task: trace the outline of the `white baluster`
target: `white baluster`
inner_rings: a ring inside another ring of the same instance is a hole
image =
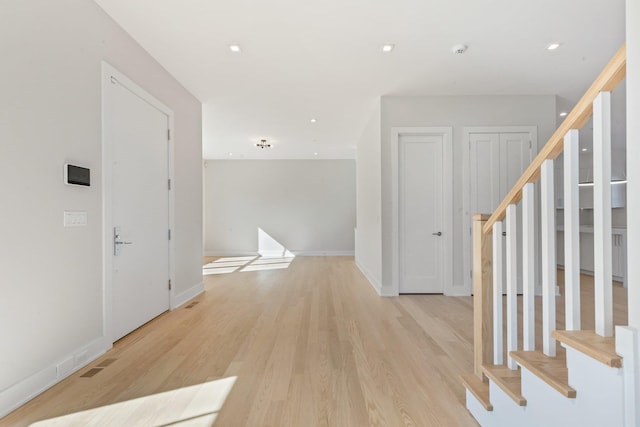
[[[494,342],[493,346],[494,352],[494,365],[502,365],[504,362],[503,339],[503,282],[503,268],[502,264],[503,256],[503,239],[502,235],[503,227],[503,223],[500,220],[493,225],[493,293],[493,336]]]
[[[556,283],[557,267],[556,263],[555,222],[554,191],[554,168],[552,160],[545,160],[541,167],[541,224],[542,230],[541,241],[542,263],[542,328],[543,352],[548,356],[556,356],[556,342],[550,335],[556,326]]]
[[[596,334],[609,337],[613,335],[612,271],[612,255],[611,204],[611,102],[610,92],[601,92],[593,102],[593,126],[594,136],[593,143],[594,197],[594,260],[595,316]]]
[[[569,131],[564,138],[564,248],[565,254],[564,258],[565,276],[565,330],[581,330],[580,295],[580,252],[579,229],[580,225],[579,216],[579,154],[580,150],[579,143],[579,131],[574,129]]]
[[[523,222],[522,226],[523,230],[522,254],[523,280],[523,349],[526,351],[535,351],[535,285],[534,281],[535,263],[535,204],[534,183],[526,183],[523,189],[522,209],[523,215]]]
[[[517,214],[516,205],[512,204],[507,206],[506,215],[506,230],[507,234],[506,249],[507,301],[507,353],[518,350],[517,325],[517,292],[518,278],[517,265],[518,261],[517,254]],[[507,358],[508,367],[513,370],[517,369],[517,363],[509,355]]]

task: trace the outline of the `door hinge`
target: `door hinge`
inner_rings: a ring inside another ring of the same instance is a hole
[[[168,232],[168,240],[171,240],[171,229],[169,229]]]
[[[169,142],[171,139],[171,133],[170,129],[167,129],[167,138]]]
[[[172,290],[172,283],[170,278],[168,281],[168,289],[171,290]]]
[[[171,179],[168,179],[168,190],[171,190]]]

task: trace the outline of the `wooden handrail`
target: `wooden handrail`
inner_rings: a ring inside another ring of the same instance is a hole
[[[598,77],[558,128],[525,171],[508,194],[486,222],[483,229],[484,234],[491,233],[493,224],[504,219],[507,206],[514,204],[521,200],[523,186],[530,182],[536,182],[540,176],[540,168],[543,162],[548,159],[554,159],[563,151],[563,138],[570,129],[581,129],[591,117],[593,108],[593,101],[601,91],[611,91],[626,77],[626,46],[622,45]]]

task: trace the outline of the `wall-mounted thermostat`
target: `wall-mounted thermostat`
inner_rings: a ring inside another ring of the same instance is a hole
[[[90,169],[74,165],[68,164],[64,164],[64,180],[65,184],[70,185],[90,186]]]

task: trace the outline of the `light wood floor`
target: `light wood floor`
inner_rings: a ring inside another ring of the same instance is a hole
[[[105,425],[114,426],[151,425],[158,426],[193,425],[242,426],[477,426],[465,408],[463,389],[457,375],[472,372],[472,297],[414,296],[379,298],[349,257],[296,258],[288,268],[204,276],[207,292],[194,300],[199,303],[191,308],[184,307],[163,315],[118,342],[109,353],[0,421],[0,426],[18,426],[75,413],[36,426]],[[107,365],[91,378],[79,377],[94,366]]]

